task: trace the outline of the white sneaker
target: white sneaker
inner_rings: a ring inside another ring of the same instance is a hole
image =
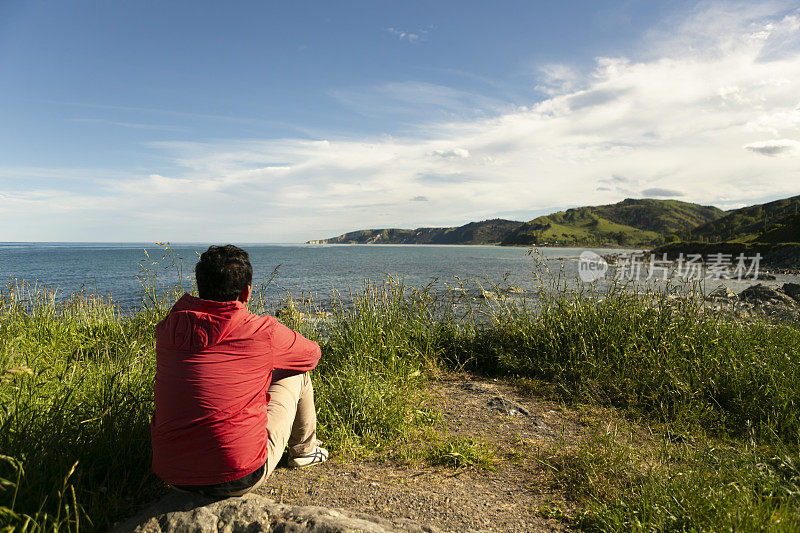
[[[317,445],[314,450],[309,454],[295,457],[290,456],[287,463],[288,467],[293,468],[301,468],[323,463],[328,459],[329,453],[327,450]]]

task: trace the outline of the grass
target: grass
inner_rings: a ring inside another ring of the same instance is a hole
[[[112,302],[81,294],[65,300],[49,289],[14,282],[0,292],[0,480],[0,530],[104,530],[162,494],[166,487],[150,473],[149,423],[152,412],[152,383],[155,369],[154,326],[167,312],[171,297],[145,290],[145,305],[136,315],[123,315]],[[387,457],[413,431],[432,426],[436,417],[424,406],[424,370],[433,362],[433,346],[415,335],[428,318],[428,293],[417,291],[415,301],[401,284],[368,285],[349,307],[337,300],[326,329],[309,318],[320,313],[308,302],[295,306],[290,297],[279,316],[291,326],[323,344],[323,359],[314,373],[320,438],[341,457]],[[157,261],[147,264],[146,284],[158,280]],[[252,304],[255,310],[264,312],[263,286]]]
[[[552,244],[557,243],[563,246],[595,246],[610,243],[623,246],[651,246],[678,239],[680,235],[686,235],[692,228],[721,216],[723,212],[716,208],[672,200],[628,199],[616,204],[576,208],[539,217],[524,224],[505,236],[503,244],[511,245]]]
[[[765,242],[796,242],[800,237],[800,228],[797,224],[798,204],[800,204],[800,196],[797,196],[741,208],[730,212],[718,219],[696,227],[691,232],[691,239],[710,241]]]
[[[11,458],[0,463],[0,477],[9,482],[0,495],[0,503],[21,517],[8,523],[25,530],[24,524],[44,524],[45,528],[78,529],[79,525],[101,527],[109,524],[93,522],[96,517],[119,516],[128,511],[131,493],[145,499],[156,494],[149,468],[149,417],[152,410],[153,348],[152,328],[156,317],[147,312],[125,319],[108,302],[80,297],[59,304],[52,292],[20,285],[3,291],[0,326],[0,369],[25,368],[25,372],[7,373],[0,390],[0,453]]]
[[[800,473],[797,454],[779,455],[769,448],[742,446],[740,442],[698,436],[691,442],[675,442],[662,435],[645,440],[633,434],[628,426],[611,424],[600,427],[578,448],[549,458],[554,469],[553,483],[566,492],[569,499],[578,503],[581,511],[569,521],[584,531],[796,531],[800,528]]]
[[[494,471],[496,462],[495,451],[485,443],[478,442],[471,438],[454,438],[440,440],[427,450],[427,459],[431,464],[455,467],[475,467]]]
[[[621,244],[631,246],[644,246],[660,242],[662,237],[658,232],[644,230],[611,221],[593,212],[591,208],[581,208],[539,217],[525,224],[506,237],[502,244],[528,245],[533,244],[557,243],[564,246],[592,245],[597,246],[607,243]]]
[[[251,306],[255,312],[272,311],[285,323],[322,344],[323,358],[314,374],[320,438],[341,457],[392,457],[412,436],[432,431],[437,415],[428,408],[425,381],[439,369],[447,367],[512,378],[521,383],[541,383],[565,401],[617,407],[633,423],[655,428],[653,438],[645,442],[603,431],[577,448],[547,457],[556,484],[565,488],[576,512],[549,509],[542,512],[589,531],[655,530],[793,530],[800,507],[798,444],[800,440],[800,329],[796,323],[780,324],[764,318],[738,320],[710,311],[695,298],[674,298],[668,291],[639,295],[622,286],[601,295],[590,290],[567,291],[557,276],[542,279],[544,288],[534,309],[503,299],[471,299],[469,284],[458,282],[449,290],[404,287],[397,279],[368,285],[322,309],[319,300],[287,297],[280,304],[267,298],[269,281],[257,289]],[[110,301],[83,294],[64,299],[48,289],[11,282],[0,295],[0,530],[102,530],[164,493],[164,486],[150,472],[149,426],[154,368],[154,327],[176,295],[151,289],[165,278],[160,262],[149,260],[143,267],[145,306],[135,314],[125,315]],[[432,439],[424,454],[431,463],[491,468],[498,459],[483,443],[444,436]]]
[[[699,298],[675,298],[669,291],[638,295],[617,286],[605,294],[582,292],[546,294],[536,312],[510,305],[489,327],[476,327],[467,336],[455,329],[448,331],[450,338],[439,341],[446,347],[441,357],[450,364],[495,375],[533,377],[555,384],[563,397],[612,405],[635,415],[668,422],[676,429],[698,427],[742,438],[754,433],[760,441],[796,445],[800,440],[800,422],[797,392],[800,388],[800,329],[796,323],[782,324],[765,319],[739,321],[708,309]]]

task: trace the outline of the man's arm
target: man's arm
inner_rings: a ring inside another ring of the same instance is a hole
[[[317,366],[321,353],[319,345],[280,323],[276,321],[273,327],[272,346],[275,356],[273,368],[303,372],[311,370]]]

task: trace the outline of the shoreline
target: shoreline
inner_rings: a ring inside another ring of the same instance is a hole
[[[692,242],[679,242],[660,246],[650,250],[650,255],[665,256],[673,261],[682,255],[699,254],[705,259],[718,254],[729,256],[733,259],[742,254],[747,257],[755,257],[758,253],[760,256],[759,271],[771,274],[792,275],[800,275],[800,243],[748,243],[728,242],[714,243]]]
[[[556,245],[539,245],[509,244],[505,245],[501,243],[372,243],[344,242],[328,243],[308,241],[300,245],[315,246],[410,246],[433,247],[477,246],[512,248],[537,248],[560,249],[608,249],[612,250],[617,249],[621,250],[634,249],[647,249],[644,247],[628,247],[620,245],[564,245],[560,244]]]

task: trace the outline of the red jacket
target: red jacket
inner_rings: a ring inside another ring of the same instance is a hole
[[[318,345],[279,323],[274,317],[253,315],[240,301],[219,302],[199,299],[186,294],[173,307],[170,312],[156,327],[156,345],[157,367],[154,386],[155,408],[151,424],[151,437],[153,452],[152,470],[166,482],[175,485],[209,485],[233,480],[249,474],[265,463],[267,456],[267,405],[270,397],[267,391],[274,368],[307,371],[315,367],[321,355]]]

